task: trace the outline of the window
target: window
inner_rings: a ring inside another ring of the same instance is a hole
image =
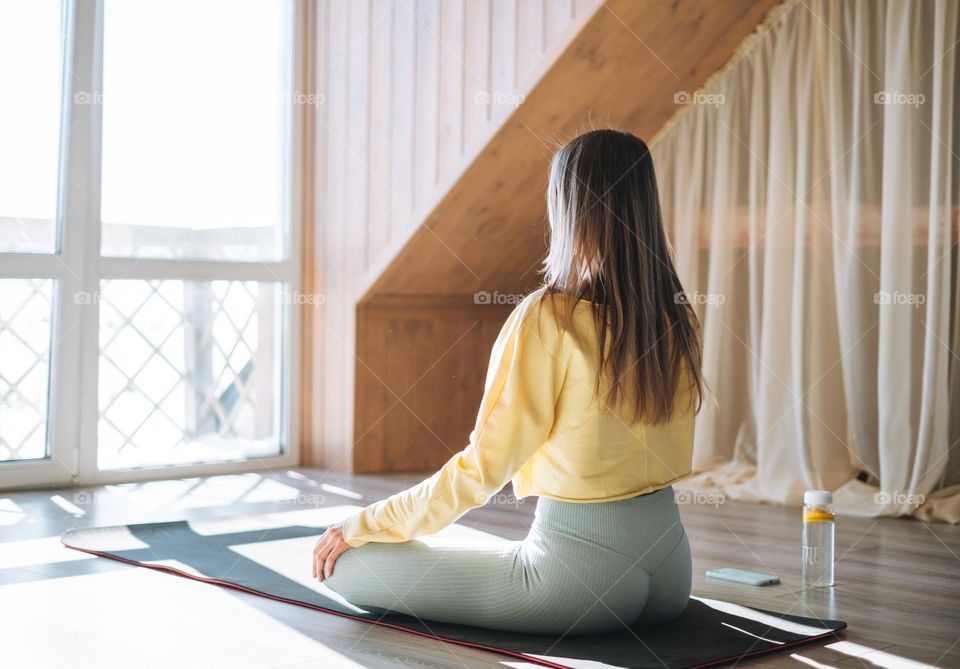
[[[284,233],[287,142],[288,60],[285,53],[286,18],[282,3],[268,1],[106,0],[103,55],[102,254],[112,256],[278,261],[287,255]]]
[[[62,92],[63,50],[61,5],[57,0],[39,0],[30,3],[2,0],[0,4],[0,90],[4,91],[3,103],[0,107],[0,252],[35,253],[56,253],[56,218]]]
[[[0,117],[0,486],[76,480],[91,482],[217,471],[295,462],[297,388],[290,372],[298,358],[298,312],[290,306],[299,283],[296,158],[298,114],[293,91],[304,61],[294,27],[299,5],[291,0],[108,0],[77,2],[0,0],[0,85],[7,93]]]
[[[23,460],[36,460],[48,457],[47,433],[53,281],[49,279],[25,278],[0,278],[0,348],[3,352],[0,358],[0,429],[0,462]]]
[[[4,90],[4,101],[0,108],[0,469],[52,459],[50,420],[51,348],[57,315],[55,305],[61,285],[62,269],[55,264],[58,247],[58,185],[64,49],[63,30],[64,18],[59,1],[45,0],[25,4],[6,0],[0,1],[0,90]]]

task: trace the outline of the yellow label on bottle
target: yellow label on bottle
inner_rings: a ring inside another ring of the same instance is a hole
[[[804,509],[803,516],[803,523],[826,522],[834,522],[834,515],[832,512],[819,508]]]

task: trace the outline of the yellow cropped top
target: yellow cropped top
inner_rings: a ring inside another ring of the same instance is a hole
[[[594,395],[597,366],[597,337],[589,301],[575,304],[571,324],[564,328],[554,312],[570,306],[567,297],[545,298],[542,288],[521,302],[507,320],[494,344],[476,424],[465,449],[451,457],[438,472],[415,486],[369,506],[343,523],[344,539],[354,548],[370,542],[401,542],[441,530],[472,508],[482,506],[511,479],[516,497],[536,495],[572,502],[596,502],[623,499],[660,489],[691,473],[694,415],[692,403],[677,397],[675,417],[660,426],[633,422],[626,412],[606,409]]]

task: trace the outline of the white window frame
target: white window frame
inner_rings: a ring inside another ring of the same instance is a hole
[[[101,279],[247,280],[283,283],[287,295],[299,295],[302,287],[303,141],[307,105],[298,104],[298,95],[291,95],[288,140],[286,211],[288,222],[286,245],[287,259],[280,262],[259,262],[117,258],[100,256],[100,222],[102,118],[101,106],[75,97],[75,93],[88,93],[88,99],[101,100],[104,0],[65,0],[64,5],[64,64],[57,216],[60,234],[58,254],[0,253],[0,278],[47,278],[57,280],[53,303],[47,438],[49,459],[0,462],[0,490],[70,483],[83,485],[295,467],[300,457],[300,410],[301,310],[296,300],[286,300],[283,309],[282,371],[280,454],[234,461],[182,464],[102,471],[97,466],[99,335],[99,307],[97,303],[77,304],[72,296],[82,292],[98,296]],[[291,47],[289,51],[292,92],[311,90],[306,78],[310,48],[305,22],[305,0],[287,0],[292,13]]]

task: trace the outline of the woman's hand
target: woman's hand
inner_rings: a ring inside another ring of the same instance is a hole
[[[320,582],[332,576],[335,562],[343,553],[352,548],[344,539],[342,531],[342,522],[329,526],[314,547],[312,573],[313,578],[318,578]]]

